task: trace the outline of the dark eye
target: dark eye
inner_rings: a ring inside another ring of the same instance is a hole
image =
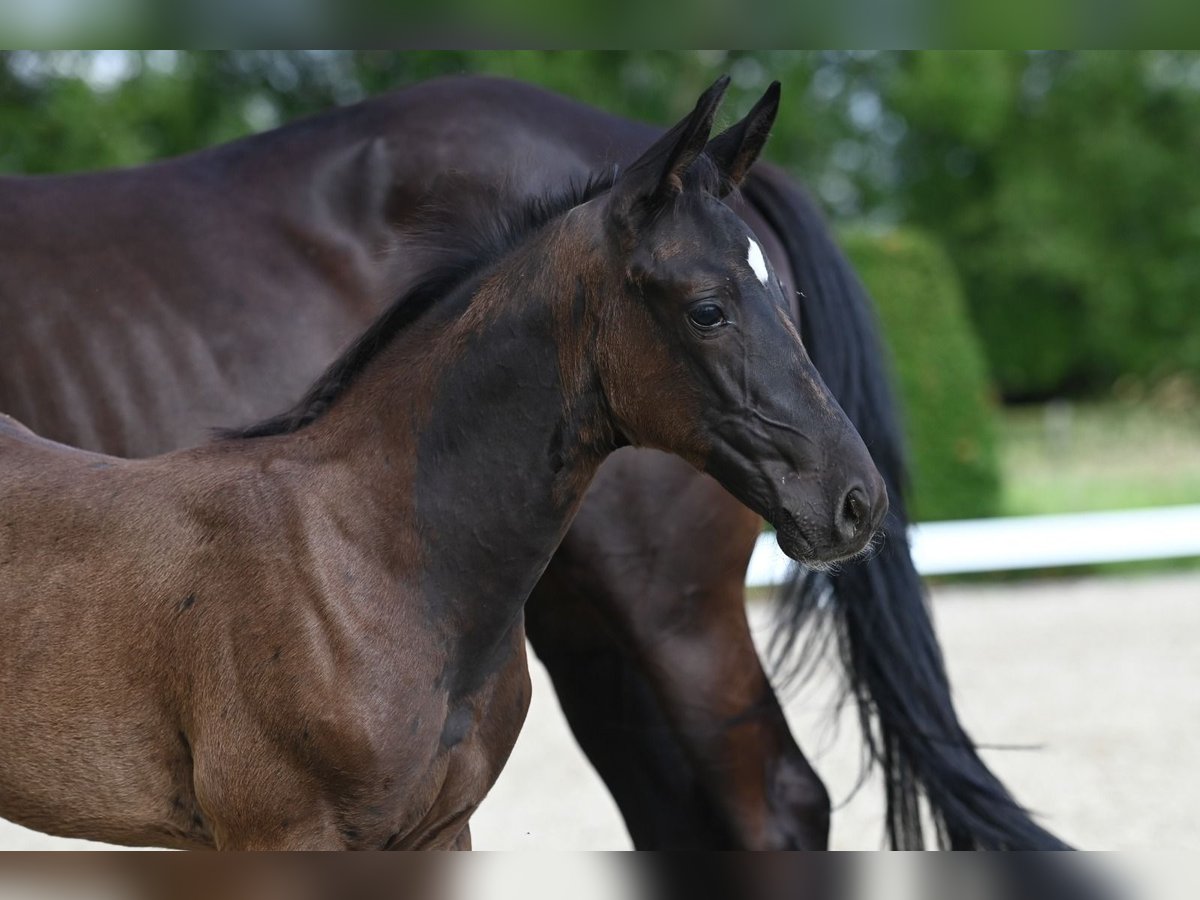
[[[702,331],[711,331],[725,324],[727,320],[721,306],[715,303],[706,302],[697,304],[689,309],[687,314],[689,320],[693,326]]]

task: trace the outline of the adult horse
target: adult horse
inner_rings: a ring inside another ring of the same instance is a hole
[[[679,454],[773,523],[785,553],[821,565],[862,552],[887,511],[887,490],[858,434],[819,379],[754,235],[717,197],[734,188],[758,154],[779,106],[775,83],[744,120],[707,144],[726,78],[703,93],[694,110],[610,184],[545,199],[519,218],[491,209],[486,231],[425,229],[437,235],[439,264],[361,336],[293,408],[263,423],[199,448],[133,462],[54,444],[8,423],[0,443],[0,640],[7,649],[0,670],[0,814],[55,833],[128,843],[228,849],[409,848],[469,846],[468,820],[512,750],[529,702],[522,609],[606,456],[631,443]]]
[[[0,182],[0,407],[53,439],[133,457],[197,442],[214,425],[256,419],[283,405],[376,313],[378,299],[421,278],[427,241],[410,225],[431,198],[467,223],[484,195],[514,207],[571,179],[627,162],[658,132],[517,82],[454,77],[430,82],[221,147],[135,170]],[[790,734],[750,638],[743,603],[744,572],[760,520],[710,480],[680,462],[650,451],[621,451],[608,461],[527,607],[529,637],[550,673],[575,735],[617,799],[638,847],[823,846],[828,836],[829,797]],[[983,764],[956,717],[936,639],[907,550],[899,434],[866,296],[811,206],[780,171],[759,164],[730,203],[757,235],[789,298],[804,298],[793,311],[817,367],[865,440],[889,487],[893,511],[878,555],[823,577],[799,570],[783,592],[787,636],[796,634],[831,590],[833,627],[887,787],[889,833],[895,847],[921,845],[917,797],[926,794],[940,830],[955,846],[1032,847],[1057,845],[1016,804]]]

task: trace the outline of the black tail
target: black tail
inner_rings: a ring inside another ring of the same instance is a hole
[[[744,197],[766,220],[783,243],[800,290],[801,332],[813,361],[865,441],[889,488],[891,513],[886,524],[886,538],[879,553],[865,562],[846,565],[838,575],[821,575],[796,569],[781,590],[782,642],[790,649],[832,588],[831,621],[847,676],[847,688],[856,700],[871,760],[882,767],[886,783],[888,835],[895,848],[918,848],[924,845],[919,799],[925,796],[942,845],[963,849],[1066,849],[1062,842],[1036,824],[979,757],[976,747],[959,722],[920,580],[909,555],[904,497],[905,471],[900,427],[869,298],[809,199],[782,173],[760,164],[744,187]]]

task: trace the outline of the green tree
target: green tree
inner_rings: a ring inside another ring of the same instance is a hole
[[[1000,476],[995,442],[994,405],[983,354],[972,329],[957,275],[945,253],[931,238],[910,230],[895,230],[882,234],[854,229],[844,234],[844,246],[874,300],[886,343],[890,350],[910,454],[912,512],[916,520],[935,520],[996,515],[1000,508]]]
[[[1200,143],[1200,60],[1191,55],[1115,52],[1036,54],[994,52],[921,54],[908,57],[889,87],[888,100],[907,122],[898,188],[903,216],[940,237],[963,274],[972,311],[995,374],[1008,396],[1023,397],[1102,387],[1124,372],[1151,377],[1182,369],[1200,373],[1200,255],[1194,251],[1200,235],[1200,181],[1189,175]]]

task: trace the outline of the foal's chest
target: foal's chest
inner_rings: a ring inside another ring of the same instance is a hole
[[[454,848],[471,815],[495,783],[514,746],[527,713],[531,695],[523,629],[516,629],[512,648],[503,665],[472,692],[446,702],[441,720],[421,725],[420,744],[437,735],[434,756],[406,796],[395,796],[392,801],[400,808],[407,823],[389,834],[383,845],[396,849]]]

